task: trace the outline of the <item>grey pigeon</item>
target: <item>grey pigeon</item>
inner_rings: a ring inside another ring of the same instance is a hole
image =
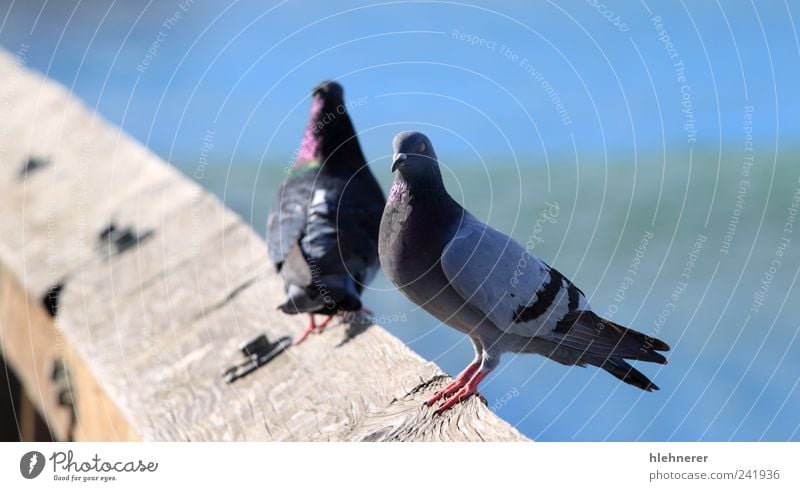
[[[345,106],[343,89],[337,82],[328,81],[320,84],[313,90],[310,116],[300,148],[287,179],[280,188],[268,220],[267,237],[269,256],[284,279],[288,299],[278,308],[288,314],[309,313],[309,325],[294,343],[299,345],[311,332],[319,332],[338,314],[362,310],[360,295],[364,287],[374,276],[379,266],[377,247],[380,218],[385,202],[382,190],[369,169]],[[316,324],[314,313],[329,316],[322,324]]]
[[[583,293],[572,282],[511,238],[480,221],[455,201],[445,189],[435,152],[429,139],[419,132],[403,132],[395,136],[392,169],[396,174],[381,221],[379,247],[381,265],[392,282],[410,299],[442,322],[468,335],[475,349],[475,358],[453,382],[430,398],[428,406],[442,400],[437,415],[476,393],[478,385],[498,364],[503,353],[536,353],[566,365],[592,365],[602,368],[619,379],[646,391],[659,389],[649,379],[624,360],[629,359],[666,364],[666,358],[657,352],[670,350],[664,342],[606,320],[592,312]]]

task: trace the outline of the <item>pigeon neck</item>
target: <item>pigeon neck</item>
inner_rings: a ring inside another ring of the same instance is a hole
[[[390,192],[389,201],[393,201],[401,194],[407,195],[411,202],[418,203],[430,203],[436,207],[440,207],[444,201],[453,201],[447,192],[440,172],[437,166],[430,170],[432,171],[417,175],[405,176],[398,172]]]
[[[324,104],[321,99],[314,97],[312,101],[309,119],[305,131],[298,153],[293,166],[295,169],[321,160],[320,149],[321,149],[320,134],[317,123]]]
[[[297,169],[305,166],[317,164],[326,172],[351,174],[361,168],[365,163],[352,123],[343,104],[325,100],[319,97],[313,97],[309,119],[293,168]]]

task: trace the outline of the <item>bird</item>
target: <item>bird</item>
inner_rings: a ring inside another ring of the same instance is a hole
[[[647,391],[659,390],[647,377],[629,364],[626,359],[666,364],[667,359],[658,351],[669,351],[669,346],[662,341],[607,320],[592,311],[583,292],[566,277],[509,236],[484,223],[460,205],[446,190],[436,154],[429,138],[420,132],[400,132],[394,137],[391,170],[395,175],[381,220],[379,242],[379,257],[383,270],[400,292],[440,321],[469,336],[475,351],[475,358],[450,384],[437,392],[427,401],[427,405],[440,404],[435,414],[439,415],[478,392],[479,383],[497,367],[503,353],[535,353],[565,365],[596,365],[626,383]]]
[[[294,342],[295,346],[301,343],[313,332],[320,333],[335,316],[363,310],[360,296],[364,288],[373,278],[379,268],[377,245],[380,220],[385,201],[383,191],[368,166],[346,107],[342,85],[334,81],[324,81],[313,89],[311,97],[311,110],[303,137],[286,179],[280,186],[267,222],[267,236],[268,254],[278,273],[283,277],[287,299],[277,308],[289,315],[309,314],[309,325]],[[316,323],[315,314],[325,314],[328,318],[320,324]]]

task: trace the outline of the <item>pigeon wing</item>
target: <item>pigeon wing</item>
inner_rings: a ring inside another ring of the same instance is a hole
[[[377,271],[379,264],[377,251],[381,216],[385,205],[385,200],[379,186],[372,176],[359,176],[358,180],[354,178],[348,186],[348,190],[342,197],[337,214],[340,252],[349,272],[361,286],[371,281]],[[350,186],[356,187],[349,190]]]
[[[571,311],[588,308],[584,295],[569,280],[535,256],[512,238],[494,229],[467,213],[457,232],[444,249],[441,259],[442,269],[450,284],[468,304],[477,309],[489,318],[496,327],[506,332],[527,337],[541,336],[550,332]]]
[[[298,243],[306,228],[309,207],[314,184],[313,179],[309,179],[304,176],[291,178],[283,183],[277,194],[276,201],[268,218],[267,227],[267,241],[269,257],[276,267],[280,271],[287,256]]]

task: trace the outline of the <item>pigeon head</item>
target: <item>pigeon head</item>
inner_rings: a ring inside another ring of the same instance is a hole
[[[393,148],[394,152],[391,170],[393,172],[397,171],[404,177],[409,178],[427,176],[440,175],[437,158],[430,140],[427,136],[419,132],[409,131],[397,133],[393,141]]]
[[[341,85],[334,81],[328,80],[322,82],[315,87],[312,93],[315,98],[318,98],[327,103],[337,105],[342,104],[344,97],[344,91]]]

